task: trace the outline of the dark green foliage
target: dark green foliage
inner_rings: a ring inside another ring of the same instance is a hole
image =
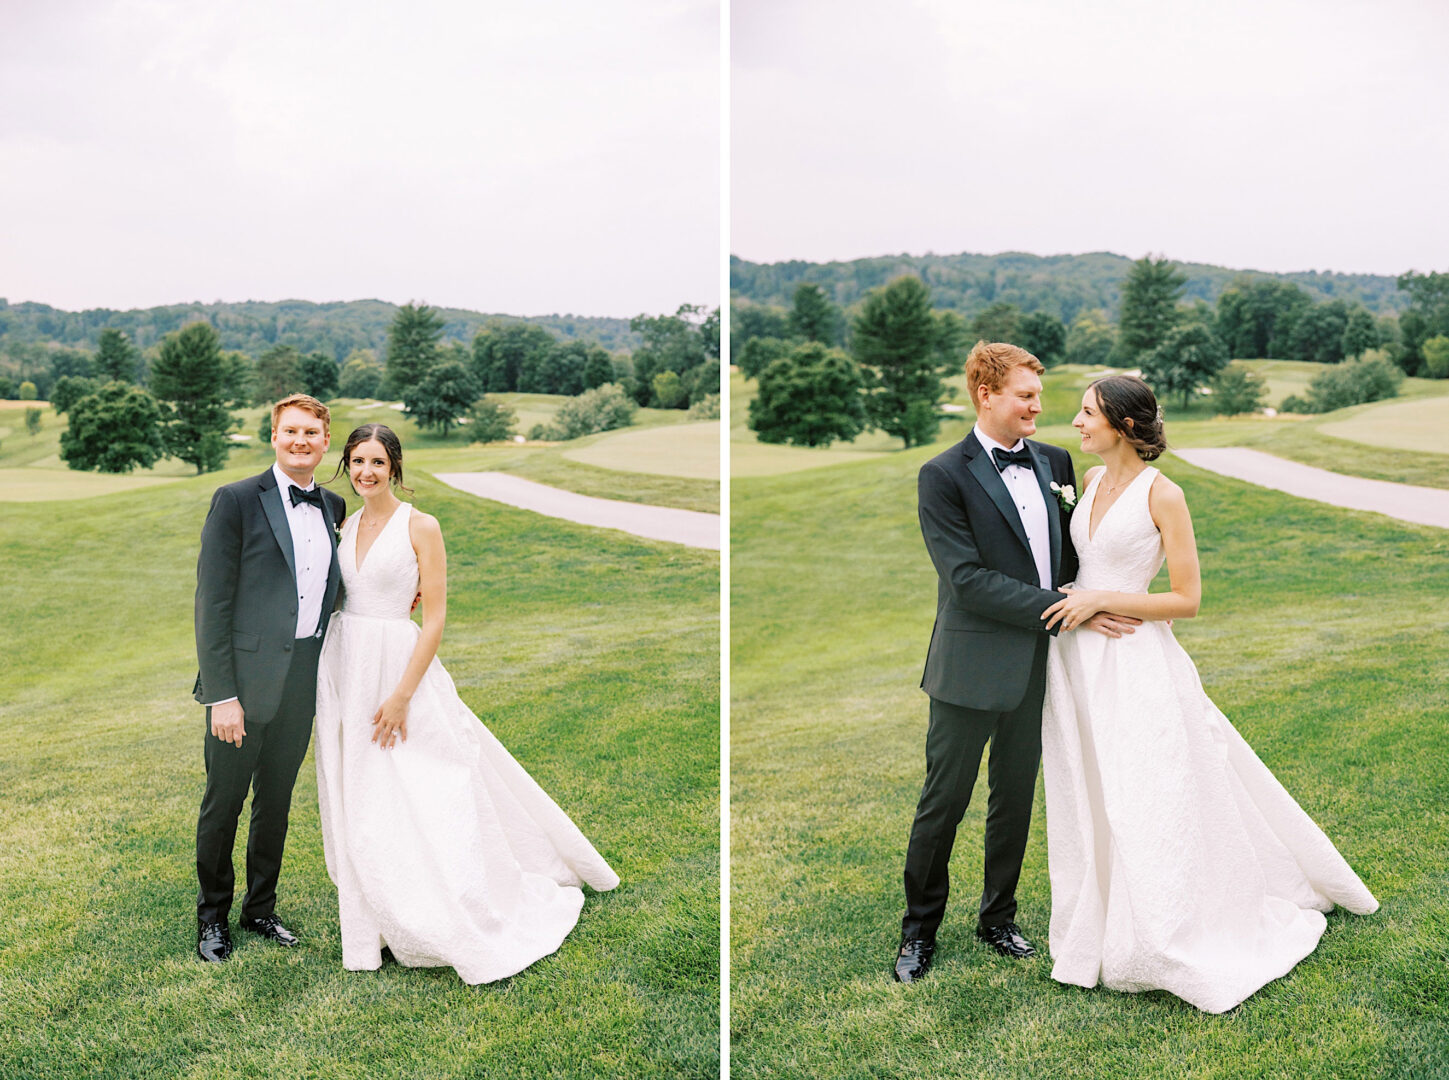
[[[482,391],[489,393],[513,392],[520,389],[520,381],[525,370],[530,368],[552,349],[556,339],[546,329],[526,323],[495,321],[487,324],[473,339],[473,374]]]
[[[590,346],[587,351],[582,378],[584,389],[593,389],[613,380],[615,376],[613,361],[606,350],[597,346]]]
[[[792,347],[788,341],[775,337],[755,337],[748,340],[743,347],[735,351],[736,362],[742,374],[747,378],[754,379],[774,361],[788,355]]]
[[[428,369],[419,381],[404,396],[405,412],[422,427],[434,429],[446,438],[452,428],[463,423],[463,418],[479,395],[477,385],[467,365],[456,357],[450,357]]]
[[[107,380],[125,382],[136,382],[139,354],[123,331],[108,327],[100,331],[94,364],[97,375]]]
[[[1119,350],[1125,359],[1131,361],[1163,344],[1178,321],[1177,302],[1182,297],[1187,278],[1169,259],[1146,256],[1134,263],[1123,286],[1118,326]]]
[[[437,311],[424,304],[408,303],[399,308],[389,331],[385,368],[388,385],[392,393],[406,400],[437,362],[444,323]]]
[[[637,406],[621,385],[610,383],[587,391],[565,403],[559,409],[550,425],[537,425],[530,431],[529,438],[536,440],[565,441],[631,425]]]
[[[1191,324],[1168,332],[1164,341],[1140,359],[1142,376],[1160,397],[1180,395],[1182,407],[1187,408],[1195,389],[1206,385],[1228,364],[1228,351],[1205,325]]]
[[[750,308],[782,310],[790,304],[794,290],[803,280],[817,283],[846,310],[859,302],[868,291],[906,273],[928,282],[938,307],[960,312],[968,320],[993,302],[1006,301],[1025,311],[1046,311],[1070,325],[1081,312],[1092,310],[1117,311],[1132,259],[1105,252],[1044,257],[1017,252],[994,255],[897,255],[827,263],[796,261],[764,264],[731,258],[732,343],[739,348],[749,336],[786,336],[776,331],[741,325],[740,317]],[[1337,298],[1362,304],[1376,314],[1392,314],[1408,307],[1408,297],[1399,291],[1392,276],[1307,272],[1255,277],[1290,284],[1303,291],[1310,303]],[[1241,270],[1203,264],[1179,263],[1188,277],[1184,299],[1215,303],[1222,292],[1245,277]]]
[[[300,370],[304,392],[321,401],[329,401],[339,396],[339,369],[337,364],[330,356],[314,351],[301,359]]]
[[[737,299],[730,306],[731,330],[731,352],[737,357],[749,342],[758,338],[786,339],[790,334],[790,319],[788,310]]]
[[[667,370],[674,372],[686,387],[692,386],[698,369],[718,361],[719,345],[718,313],[699,306],[686,304],[680,306],[674,315],[654,316],[639,315],[630,321],[630,328],[642,337],[644,343],[632,353],[633,375],[632,395],[639,405],[658,405],[653,386],[654,375]]]
[[[41,429],[42,417],[41,409],[37,407],[26,407],[24,421],[28,435],[34,436],[39,433]]]
[[[18,397],[16,382],[11,377],[4,375],[0,375],[0,398],[8,400],[12,400]]]
[[[1311,379],[1307,391],[1307,408],[1303,411],[1322,413],[1358,404],[1381,400],[1397,396],[1404,377],[1403,371],[1391,363],[1381,353],[1371,352],[1360,359],[1328,368]]]
[[[471,442],[499,442],[511,439],[516,430],[517,418],[515,410],[505,402],[485,396],[474,402],[469,412],[470,423],[465,432]]]
[[[1410,301],[1408,309],[1400,316],[1399,327],[1404,348],[1400,362],[1406,372],[1411,375],[1418,374],[1423,364],[1422,344],[1428,339],[1437,336],[1449,336],[1449,272],[1422,274],[1410,271],[1397,279],[1398,288],[1409,295]]]
[[[289,345],[279,345],[268,350],[257,359],[252,373],[253,385],[253,405],[269,405],[292,394],[307,392],[303,371],[303,358],[297,349]]]
[[[194,466],[199,474],[219,469],[225,463],[228,447],[225,435],[235,421],[226,410],[234,388],[229,383],[217,333],[208,323],[196,322],[168,335],[163,341],[150,373],[150,391],[161,404],[167,450],[169,454]]]
[[[973,341],[1004,342],[1015,344],[1020,344],[1017,339],[1020,326],[1021,313],[1015,304],[999,301],[991,304],[972,319],[969,325],[969,334]]]
[[[1267,393],[1266,379],[1243,365],[1231,363],[1212,379],[1211,384],[1213,405],[1216,412],[1223,415],[1233,415],[1256,412],[1261,409]]]
[[[849,355],[814,341],[797,346],[790,354],[771,363],[759,376],[757,394],[749,404],[748,424],[762,442],[810,446],[827,446],[835,440],[850,440],[864,430],[867,418],[862,371]]]
[[[844,330],[844,317],[841,311],[817,283],[801,283],[795,290],[788,322],[791,335],[802,340],[816,342],[831,346],[839,344]]]
[[[119,382],[108,382],[92,393],[74,402],[69,410],[69,425],[60,438],[60,455],[70,468],[115,473],[130,473],[135,467],[149,468],[166,453],[161,408],[151,394],[133,385]]]
[[[1437,335],[1424,341],[1419,349],[1424,361],[1424,374],[1429,377],[1438,379],[1449,378],[1449,336]]]
[[[711,395],[718,396],[722,391],[720,360],[712,356],[702,365],[687,373],[682,380],[687,392],[687,403],[691,405]]]
[[[103,384],[101,380],[71,376],[61,376],[52,388],[49,400],[57,414],[67,413],[76,401],[94,392]]]
[[[94,375],[94,365],[91,355],[83,351],[69,348],[59,348],[50,351],[49,362],[52,381],[66,376],[88,378]]]
[[[1357,306],[1349,310],[1341,344],[1342,354],[1345,358],[1357,358],[1367,349],[1380,345],[1378,324],[1374,316],[1361,306]]]
[[[1344,343],[1349,314],[1347,307],[1342,301],[1331,301],[1307,308],[1299,316],[1294,325],[1286,358],[1326,364],[1339,363],[1344,357]]]
[[[935,434],[935,406],[945,392],[941,374],[959,369],[964,336],[960,318],[951,312],[939,317],[932,309],[929,289],[916,277],[903,277],[869,294],[853,326],[852,351],[869,384],[868,414],[871,425],[903,439],[907,447],[929,440]],[[929,408],[929,424],[924,410],[910,411],[914,402],[924,402]]]
[[[350,398],[374,398],[379,392],[383,376],[383,369],[371,350],[361,349],[353,352],[345,360],[340,371],[338,391],[340,396]]]
[[[1103,313],[1093,311],[1080,314],[1072,323],[1067,332],[1065,348],[1067,362],[1092,366],[1106,366],[1116,346],[1116,330]]]
[[[1019,323],[1015,343],[1037,357],[1044,366],[1051,367],[1065,360],[1067,331],[1060,319],[1044,312],[1033,312],[1023,316]]]

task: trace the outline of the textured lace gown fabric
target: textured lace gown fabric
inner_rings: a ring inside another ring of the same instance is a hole
[[[1043,749],[1052,909],[1049,938],[1055,980],[1132,992],[1163,988],[1206,1012],[1224,1012],[1288,971],[1316,948],[1334,903],[1359,914],[1377,910],[1377,902],[1323,833],[1280,784],[1204,692],[1195,667],[1164,622],[1147,622],[1117,640],[1083,629],[1059,635],[1051,643],[1043,721]],[[1071,534],[1080,559],[1078,588],[1144,594],[1165,560],[1161,540],[1148,509],[1148,493],[1159,471],[1150,467],[1132,481],[1088,536],[1100,474],[1071,516]]]
[[[409,705],[406,740],[385,751],[372,742],[372,716],[401,680],[421,631],[408,615],[420,578],[409,535],[410,504],[400,504],[357,568],[357,513],[344,526],[338,555],[346,591],[344,609],[332,616],[320,658],[316,720],[316,762],[326,865],[338,892],[344,967],[351,970],[377,969],[386,944],[401,965],[453,967],[466,984],[504,979],[557,950],[578,919],[583,901],[581,881],[598,890],[612,890],[620,880],[581,832],[466,706],[439,660],[433,659]]]

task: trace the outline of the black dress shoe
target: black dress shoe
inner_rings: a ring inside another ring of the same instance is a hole
[[[282,924],[274,914],[255,919],[242,919],[238,924],[240,928],[262,936],[280,946],[293,947],[299,944],[298,938]]]
[[[228,960],[233,950],[228,925],[224,922],[199,923],[196,953],[204,961],[218,963]]]
[[[1035,955],[1035,950],[1031,943],[1022,935],[1018,926],[1013,922],[989,927],[978,925],[975,935],[1002,955],[1014,958],[1026,958]]]
[[[935,949],[935,942],[930,940],[915,938],[903,940],[894,967],[893,975],[896,981],[910,983],[919,980],[930,967]]]

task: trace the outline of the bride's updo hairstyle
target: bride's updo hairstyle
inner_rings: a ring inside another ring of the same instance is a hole
[[[354,448],[366,441],[377,441],[382,445],[388,460],[390,483],[399,490],[411,495],[413,490],[403,484],[402,450],[399,438],[391,428],[381,423],[368,423],[355,428],[347,438],[334,479],[344,471],[349,471],[349,484],[351,484],[348,464]]]
[[[1095,381],[1088,387],[1095,392],[1101,413],[1145,462],[1155,460],[1167,449],[1162,414],[1152,390],[1142,379],[1127,375],[1112,375]]]

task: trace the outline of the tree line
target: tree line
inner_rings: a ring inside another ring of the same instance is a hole
[[[267,404],[297,391],[322,399],[397,397],[416,424],[444,435],[467,423],[474,438],[491,441],[512,435],[515,417],[511,408],[491,395],[515,392],[572,396],[556,423],[531,432],[534,438],[570,438],[628,423],[637,407],[692,409],[696,415],[719,415],[720,311],[684,304],[672,315],[638,315],[629,324],[638,344],[632,353],[611,353],[595,342],[561,340],[544,328],[521,321],[491,320],[476,332],[470,345],[444,339],[446,320],[437,309],[411,302],[395,310],[381,362],[370,349],[356,349],[340,364],[322,352],[303,353],[293,345],[274,345],[255,358],[224,348],[221,334],[208,322],[194,321],[164,336],[148,363],[122,329],[102,328],[94,354],[72,349],[49,349],[47,367],[38,373],[47,385],[0,376],[0,394],[45,398],[70,421],[61,441],[61,455],[72,467],[123,473],[169,456],[188,462],[200,473],[222,468],[231,444],[228,435],[239,422],[230,409]],[[269,419],[264,418],[258,438],[269,438]]]
[[[1212,393],[1215,410],[1229,414],[1256,410],[1266,393],[1262,379],[1229,362],[1232,356],[1307,360],[1335,367],[1311,382],[1307,398],[1289,398],[1282,407],[1298,412],[1322,411],[1394,395],[1405,374],[1449,378],[1449,274],[1404,274],[1396,281],[1406,300],[1401,317],[1377,315],[1338,299],[1315,302],[1293,283],[1241,277],[1219,295],[1216,305],[1187,300],[1187,274],[1167,258],[1137,259],[1124,281],[1115,321],[1105,312],[1084,312],[1069,325],[1045,311],[1024,312],[1004,300],[988,305],[970,319],[935,305],[931,288],[916,275],[904,275],[868,292],[852,312],[843,311],[819,283],[796,285],[789,308],[736,299],[731,306],[732,358],[746,378],[759,382],[748,419],[761,441],[817,446],[877,428],[902,439],[907,447],[930,441],[936,435],[945,376],[960,373],[968,346],[978,340],[1008,341],[1028,349],[1048,367],[1065,362],[1138,369],[1159,394],[1186,408],[1197,393]]]

